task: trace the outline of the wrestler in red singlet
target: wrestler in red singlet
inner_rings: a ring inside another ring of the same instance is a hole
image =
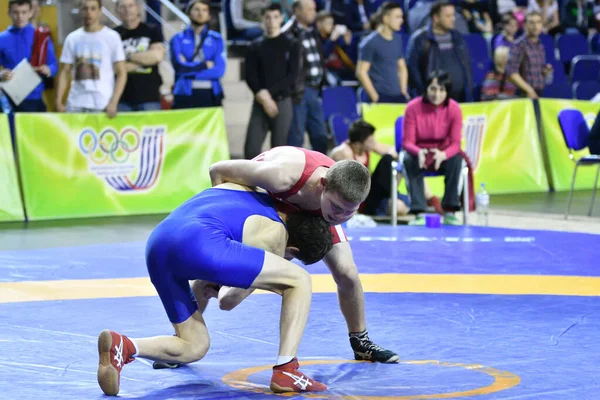
[[[350,141],[346,139],[345,143],[351,150],[353,154],[353,160],[360,162],[367,168],[369,168],[370,158],[370,152],[368,151],[363,152],[366,154],[366,160],[363,162],[357,158],[357,156],[354,150],[350,145]]]
[[[296,212],[304,211],[322,216],[321,209],[311,210],[302,210],[294,204],[286,200],[300,191],[318,167],[330,167],[336,162],[320,152],[309,150],[304,148],[294,147],[304,153],[305,157],[305,163],[303,171],[299,180],[287,191],[279,193],[269,193],[276,202],[276,206],[280,211],[289,212],[298,211]],[[330,228],[333,235],[333,244],[335,244],[348,241],[347,237],[340,224]],[[254,161],[264,161],[265,152],[253,158]]]

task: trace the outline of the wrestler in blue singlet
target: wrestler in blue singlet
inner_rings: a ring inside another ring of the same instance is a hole
[[[155,228],[148,240],[146,248],[146,262],[150,278],[158,293],[171,322],[180,323],[188,319],[198,308],[188,281],[198,279],[228,286],[248,288],[261,272],[265,256],[265,250],[241,244],[244,225],[247,218],[253,215],[259,215],[283,223],[276,211],[269,195],[261,193],[215,188],[210,188],[198,194],[180,206]]]

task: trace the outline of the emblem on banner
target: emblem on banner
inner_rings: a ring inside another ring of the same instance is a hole
[[[470,116],[465,120],[464,127],[465,151],[472,163],[475,172],[477,170],[480,162],[486,128],[486,116]]]
[[[147,190],[152,188],[157,182],[163,165],[165,149],[165,138],[166,128],[162,126],[143,127],[141,133],[134,128],[129,127],[118,132],[112,128],[106,128],[98,133],[90,128],[83,129],[77,138],[80,151],[88,160],[89,170],[93,172],[115,190],[125,192]]]

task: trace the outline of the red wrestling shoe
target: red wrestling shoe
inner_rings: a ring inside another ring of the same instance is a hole
[[[99,363],[97,375],[98,382],[103,392],[107,395],[117,395],[120,387],[120,373],[124,365],[134,361],[133,354],[135,354],[135,347],[129,338],[112,331],[105,330],[101,332],[98,338]]]
[[[285,364],[273,367],[273,373],[270,385],[270,389],[275,393],[296,392],[318,392],[327,390],[327,386],[308,377],[298,370],[299,366],[298,359],[294,357],[291,361]]]

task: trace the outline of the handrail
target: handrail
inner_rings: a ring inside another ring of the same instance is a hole
[[[102,9],[102,13],[115,24],[117,25],[121,25],[121,21],[105,7],[103,5]]]
[[[189,25],[190,24],[190,20],[188,16],[184,13],[176,6],[171,2],[167,0],[159,0],[163,6],[164,5],[166,7],[181,20],[187,24]]]

